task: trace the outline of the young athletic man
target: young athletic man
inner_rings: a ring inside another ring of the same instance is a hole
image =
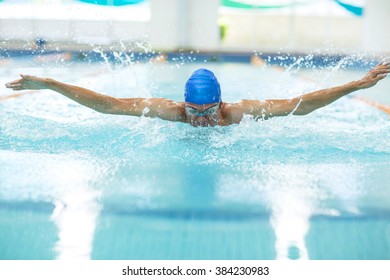
[[[360,80],[350,82],[344,85],[321,90],[288,99],[250,100],[244,100],[234,103],[222,102],[220,85],[212,72],[206,69],[199,69],[192,74],[185,85],[184,102],[176,102],[172,100],[163,98],[117,98],[101,94],[88,89],[64,83],[48,78],[44,78],[26,75],[21,75],[21,79],[16,80],[6,84],[6,87],[15,90],[34,90],[49,89],[57,92],[85,106],[102,113],[123,115],[155,117],[170,121],[175,121],[188,123],[194,126],[225,126],[240,123],[244,115],[249,115],[257,119],[266,119],[277,116],[296,115],[306,115],[317,109],[325,106],[352,92],[374,86],[379,81],[385,78],[390,71],[390,60],[382,62],[372,69]]]

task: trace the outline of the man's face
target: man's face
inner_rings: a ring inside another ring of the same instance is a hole
[[[217,114],[218,115],[220,108],[220,103],[215,103],[202,105],[186,102],[185,104],[185,108],[186,114],[190,119],[190,123],[194,126],[204,126],[202,127],[210,126],[214,126],[217,124],[218,118]]]

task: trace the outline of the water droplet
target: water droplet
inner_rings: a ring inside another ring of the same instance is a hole
[[[294,260],[296,260],[300,258],[300,252],[299,248],[298,248],[295,246],[291,245],[290,247],[289,245],[288,252],[288,258]]]

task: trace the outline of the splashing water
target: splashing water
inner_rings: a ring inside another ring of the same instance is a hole
[[[59,95],[41,92],[0,102],[0,179],[0,201],[31,201],[52,203],[54,207],[52,217],[61,233],[56,246],[57,258],[81,257],[90,259],[92,252],[91,246],[103,246],[97,241],[92,245],[93,233],[104,231],[105,226],[98,227],[99,216],[103,220],[114,213],[119,216],[109,222],[134,214],[177,219],[188,219],[196,223],[202,219],[217,220],[221,217],[241,221],[266,216],[273,234],[274,246],[264,258],[308,259],[313,257],[316,248],[307,246],[307,236],[310,236],[313,217],[357,217],[390,211],[387,196],[380,195],[388,191],[385,174],[389,174],[390,126],[388,116],[352,98],[344,98],[305,117],[290,116],[257,122],[246,116],[241,124],[228,127],[195,128],[186,124],[167,122],[157,119],[102,115],[74,103]],[[317,68],[309,72],[304,65],[311,65],[312,55],[297,60],[283,73],[273,70],[271,66],[258,68],[246,65],[216,64],[210,63],[206,66],[215,72],[222,86],[224,102],[233,102],[244,99],[288,98],[332,81],[335,73],[340,77],[350,58],[342,59],[330,68]],[[182,101],[182,86],[194,69],[205,65],[183,63],[182,57],[163,65],[135,64],[132,55],[118,52],[113,54],[121,67],[111,67],[110,73],[103,72],[95,76],[74,80],[91,83],[96,91],[119,97],[164,97]],[[76,223],[69,222],[76,213],[84,213],[77,223],[89,220],[88,229],[80,239],[71,239]],[[318,82],[312,79],[319,76],[330,80]],[[70,70],[62,69],[58,75],[66,76]],[[346,75],[358,76],[360,72]],[[107,238],[99,235],[96,240]],[[172,253],[171,258],[180,257]],[[12,79],[11,73],[5,78]],[[303,78],[307,73],[310,79]]]

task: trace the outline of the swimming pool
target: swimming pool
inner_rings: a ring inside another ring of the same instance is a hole
[[[290,259],[390,259],[390,124],[388,115],[353,98],[346,97],[307,116],[278,118],[262,122],[245,119],[241,124],[228,127],[196,128],[180,123],[171,123],[156,119],[103,115],[83,107],[55,93],[42,91],[0,101],[0,259]],[[45,64],[14,60],[0,65],[0,80],[2,84],[16,78],[20,72],[46,76],[88,87],[101,92],[120,97],[165,97],[182,100],[183,85],[190,74],[199,67],[206,67],[214,71],[221,84],[223,100],[228,102],[243,99],[284,98],[360,77],[364,70],[338,70],[337,64],[310,70],[292,66],[288,72],[275,71],[272,67],[259,67],[237,63],[214,63],[171,61],[166,64],[136,63],[118,66],[101,63],[83,63]],[[390,90],[390,81],[387,79],[371,91]]]

